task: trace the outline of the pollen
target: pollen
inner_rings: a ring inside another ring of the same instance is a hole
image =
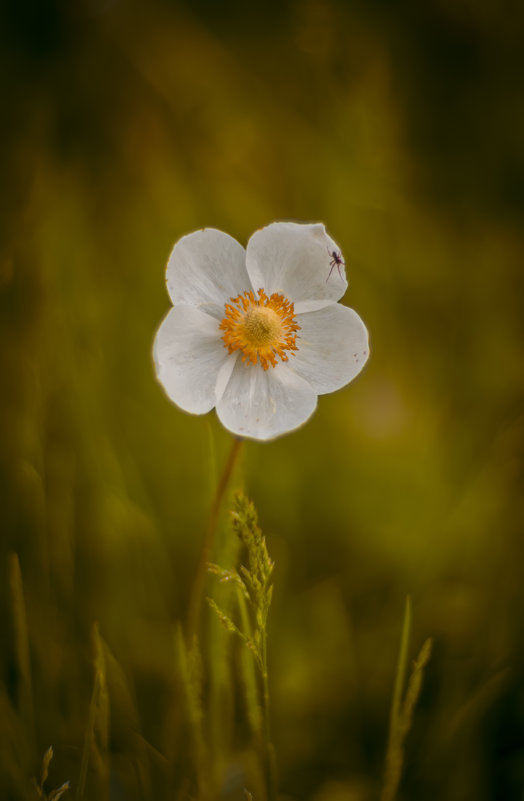
[[[230,354],[241,350],[243,363],[256,365],[258,362],[265,370],[276,366],[278,358],[283,361],[288,361],[289,354],[297,350],[296,340],[297,332],[300,328],[295,319],[294,305],[281,294],[273,293],[270,297],[260,288],[257,299],[252,291],[246,291],[225,304],[225,315],[219,326],[223,332],[222,339]]]

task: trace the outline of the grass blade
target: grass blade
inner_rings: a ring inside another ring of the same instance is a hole
[[[420,693],[424,670],[430,658],[432,642],[429,638],[425,641],[414,663],[404,696],[411,631],[411,602],[408,596],[406,602],[400,649],[391,710],[389,735],[386,756],[385,777],[380,801],[394,801],[396,796],[401,777],[404,757],[404,745],[405,739],[411,727],[414,709]]]
[[[107,753],[109,734],[109,701],[107,686],[104,650],[97,623],[94,623],[92,631],[92,636],[94,648],[94,677],[93,690],[89,707],[87,723],[76,796],[79,801],[84,797],[88,769],[90,760],[100,779],[100,785],[107,787],[108,772],[107,767]]]
[[[33,749],[35,744],[35,735],[32,682],[28,628],[22,577],[18,555],[11,552],[8,563],[8,578],[13,622],[15,659],[18,671],[17,694],[17,706],[20,717],[23,723],[28,741]]]

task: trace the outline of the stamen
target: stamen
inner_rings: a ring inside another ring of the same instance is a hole
[[[264,290],[260,288],[257,299],[252,291],[247,291],[225,304],[225,316],[218,327],[225,333],[221,336],[230,354],[240,349],[243,362],[255,365],[258,361],[264,370],[277,365],[277,357],[284,361],[288,361],[288,352],[297,351],[296,333],[300,328],[295,319],[294,305],[281,294],[275,293],[268,297]]]

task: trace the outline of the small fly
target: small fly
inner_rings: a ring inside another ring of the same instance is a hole
[[[331,268],[329,273],[326,279],[326,283],[328,281],[335,267],[337,268],[340,277],[343,281],[343,276],[341,271],[341,267],[345,267],[345,263],[341,256],[341,252],[335,250],[331,251],[327,250],[331,258],[329,263]]]

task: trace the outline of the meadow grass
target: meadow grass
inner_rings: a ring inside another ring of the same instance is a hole
[[[232,512],[233,528],[243,547],[243,561],[238,568],[223,568],[215,564],[209,564],[208,568],[211,573],[218,576],[221,582],[230,584],[236,595],[238,624],[234,622],[231,616],[223,611],[211,597],[207,600],[226,630],[238,636],[251,654],[257,669],[258,682],[260,686],[257,694],[256,683],[245,657],[242,661],[242,677],[244,681],[246,709],[256,743],[262,754],[262,763],[266,777],[265,799],[272,801],[276,800],[276,758],[271,736],[268,652],[268,619],[272,594],[272,577],[274,564],[269,557],[265,540],[261,533],[256,512],[252,503],[244,495],[237,495]]]
[[[406,602],[397,670],[391,708],[389,733],[387,749],[384,781],[381,796],[381,801],[394,801],[399,787],[404,757],[404,749],[405,739],[411,728],[414,710],[421,689],[424,670],[430,657],[432,645],[432,639],[426,640],[413,664],[406,688],[406,681],[410,644],[412,619],[411,601],[408,596]]]
[[[418,6],[317,0],[237,6],[180,2],[59,4],[8,3],[0,28],[0,57],[6,98],[0,155],[4,190],[0,199],[0,799],[30,801],[71,781],[63,798],[185,801],[214,794],[261,801],[267,784],[265,743],[273,742],[278,758],[278,797],[300,801],[373,801],[388,791],[407,801],[520,799],[524,766],[522,746],[523,597],[522,402],[522,226],[519,14],[488,4],[423,4]],[[372,356],[362,376],[346,391],[322,398],[308,426],[271,444],[250,443],[243,455],[241,486],[255,501],[274,567],[267,654],[272,736],[265,735],[263,671],[253,649],[199,600],[198,649],[191,649],[187,634],[196,574],[204,577],[196,598],[209,596],[245,637],[254,639],[253,606],[236,583],[206,573],[205,561],[239,572],[246,555],[225,517],[232,505],[226,492],[209,556],[200,556],[214,496],[232,443],[211,413],[205,420],[178,413],[156,383],[150,354],[154,331],[170,303],[164,287],[164,265],[177,238],[204,225],[226,230],[244,244],[255,229],[277,219],[323,221],[340,246],[351,280],[345,303],[359,310],[371,333]],[[412,643],[433,637],[431,660],[424,650],[410,670],[411,646],[397,666],[399,622],[406,593],[413,597]],[[398,680],[393,715],[388,719],[395,674]]]

